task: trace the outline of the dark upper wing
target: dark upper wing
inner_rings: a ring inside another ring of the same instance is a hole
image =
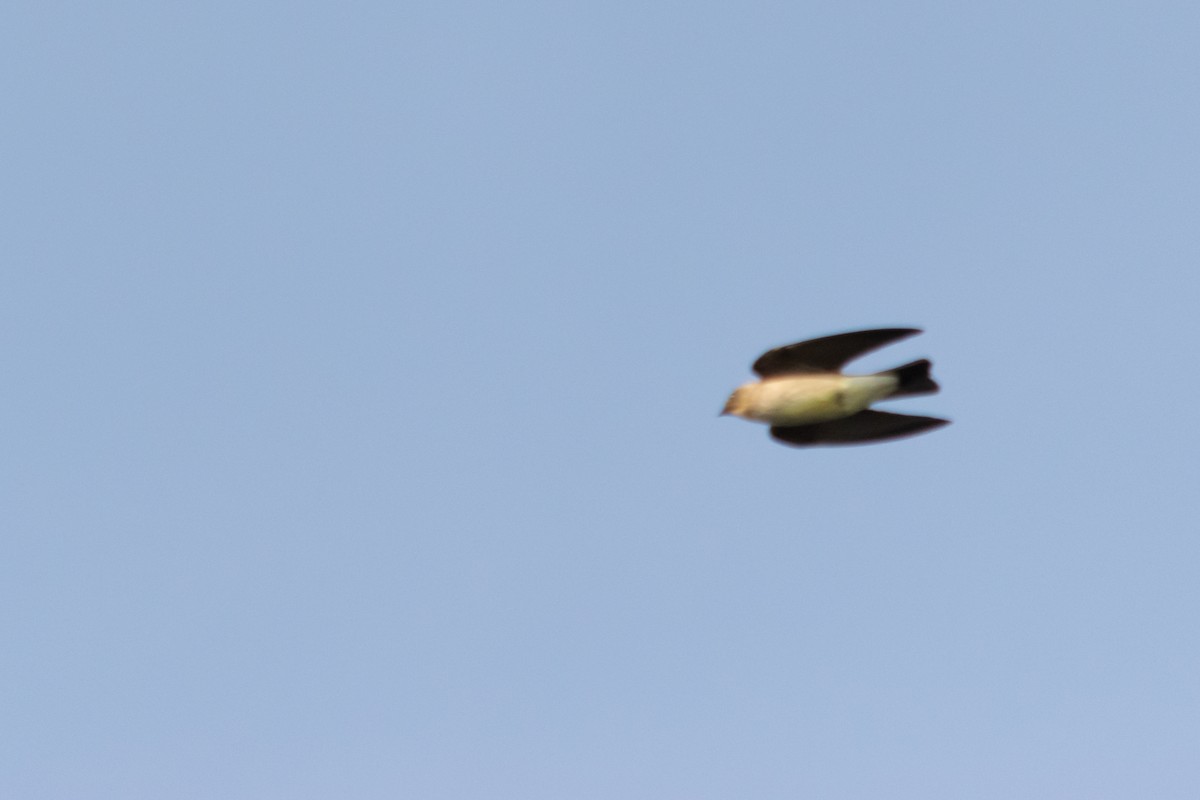
[[[870,351],[897,340],[920,333],[920,329],[906,328],[890,328],[859,331],[833,335],[797,343],[771,350],[761,356],[753,365],[753,371],[763,377],[781,374],[796,373],[837,372],[846,363]]]
[[[871,410],[865,410],[852,416],[827,422],[808,425],[787,427],[775,426],[770,429],[770,435],[779,441],[794,446],[861,444],[882,441],[914,435],[948,424],[949,420],[922,416],[898,414]]]

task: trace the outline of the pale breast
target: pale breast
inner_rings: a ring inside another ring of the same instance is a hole
[[[755,410],[757,418],[775,425],[804,425],[841,418],[857,413],[895,390],[895,378],[888,376],[792,375],[762,381]]]

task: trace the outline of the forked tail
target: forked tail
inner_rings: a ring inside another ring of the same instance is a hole
[[[940,387],[930,376],[931,361],[922,359],[884,372],[880,374],[894,375],[898,380],[898,387],[889,397],[899,397],[934,393],[938,392]]]

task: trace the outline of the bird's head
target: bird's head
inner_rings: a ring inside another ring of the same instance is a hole
[[[727,401],[720,415],[744,416],[752,408],[755,397],[754,389],[757,384],[746,384],[734,390]]]

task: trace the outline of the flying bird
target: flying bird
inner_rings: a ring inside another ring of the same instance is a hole
[[[780,347],[764,353],[751,367],[762,379],[742,385],[732,393],[721,414],[769,424],[771,437],[790,446],[862,444],[910,436],[946,425],[950,420],[872,410],[870,405],[886,399],[936,393],[940,388],[929,375],[931,362],[923,359],[889,370],[867,375],[845,375],[841,370],[846,363],[882,346],[922,332],[913,328],[887,328],[837,334]]]

